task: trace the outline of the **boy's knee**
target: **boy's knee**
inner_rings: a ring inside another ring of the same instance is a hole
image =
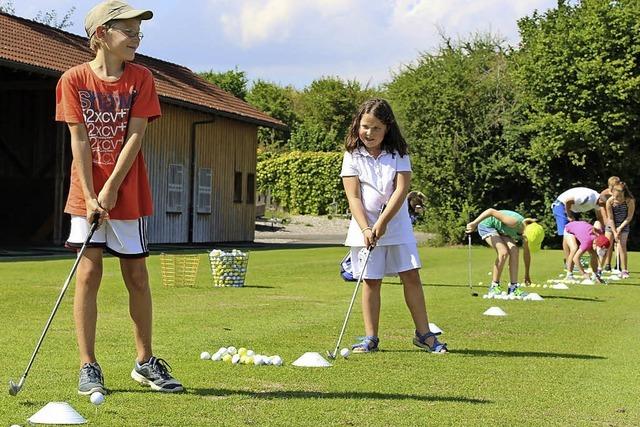
[[[76,281],[78,286],[90,286],[99,287],[100,282],[102,277],[102,269],[101,265],[91,264],[86,264],[76,270]]]
[[[128,288],[132,289],[130,290],[145,291],[149,288],[148,279],[148,272],[146,268],[146,265],[142,264],[143,265],[131,265],[127,266],[122,269],[123,277]]]

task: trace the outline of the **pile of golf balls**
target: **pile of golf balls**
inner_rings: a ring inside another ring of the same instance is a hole
[[[219,287],[242,287],[244,284],[248,261],[248,253],[235,249],[229,252],[225,252],[221,250],[214,249],[209,254],[210,261],[213,278],[214,286]]]
[[[269,356],[265,355],[257,354],[252,350],[243,347],[237,348],[233,346],[221,347],[218,351],[213,354],[205,351],[200,354],[201,360],[221,361],[233,364],[258,365],[268,365],[281,366],[283,363],[283,359],[278,355]]]

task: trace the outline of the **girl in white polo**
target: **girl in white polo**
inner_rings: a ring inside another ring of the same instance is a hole
[[[419,272],[421,265],[409,215],[406,199],[410,185],[411,169],[407,144],[401,134],[390,105],[384,99],[371,99],[362,105],[354,118],[346,140],[346,151],[344,155],[341,174],[352,217],[345,244],[350,247],[354,276],[363,275],[363,290],[362,299],[365,335],[362,341],[352,346],[355,353],[366,353],[378,350],[379,342],[378,332],[380,311],[380,294],[382,279],[385,275],[398,275],[403,283],[405,299],[415,326],[414,344],[425,350],[438,353],[447,353],[446,344],[438,342],[436,333],[432,333],[429,329],[424,295]],[[371,251],[369,260],[363,272],[364,252],[368,247]]]

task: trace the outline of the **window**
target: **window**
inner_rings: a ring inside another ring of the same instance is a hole
[[[198,174],[197,201],[197,213],[211,213],[212,185],[212,170],[208,168],[200,168]]]
[[[246,193],[246,203],[249,204],[254,204],[255,202],[255,174],[248,174],[247,176]]]
[[[242,201],[242,172],[235,172],[234,177],[234,200],[233,198],[234,203],[241,203]]]
[[[184,183],[184,169],[182,164],[169,164],[168,172],[167,201],[167,212],[174,213],[182,213],[184,207],[183,203]]]

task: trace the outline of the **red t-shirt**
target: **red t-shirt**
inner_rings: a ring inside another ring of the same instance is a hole
[[[150,122],[161,115],[160,106],[152,74],[147,68],[133,63],[126,63],[121,77],[116,82],[107,82],[100,79],[93,71],[87,62],[70,69],[61,76],[56,89],[56,120],[68,123],[85,123],[92,153],[92,169],[94,192],[98,194],[113,171],[126,139],[130,117],[147,118]],[[151,215],[153,208],[145,161],[140,150],[120,187],[116,205],[109,213],[110,219],[129,220]],[[74,215],[86,215],[86,208],[77,170],[73,161],[71,169],[71,182],[65,212]]]

